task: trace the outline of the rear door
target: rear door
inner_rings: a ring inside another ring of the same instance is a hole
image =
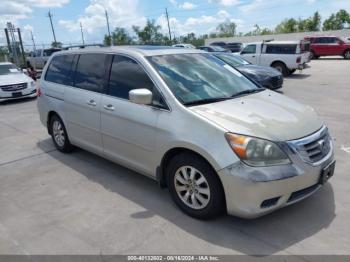
[[[253,64],[258,64],[257,46],[256,44],[250,44],[245,47],[240,54],[244,59]]]
[[[325,37],[319,37],[314,40],[313,47],[316,54],[317,55],[328,55],[328,39]]]
[[[78,55],[73,87],[69,87],[65,89],[65,110],[69,137],[72,141],[72,142],[97,153],[103,153],[100,129],[100,123],[101,119],[100,114],[102,92],[105,90],[107,72],[106,68],[107,54],[102,54],[87,53]]]
[[[167,109],[163,99],[155,85],[140,63],[129,57],[120,55],[114,55],[111,67],[108,90],[107,94],[102,96],[101,109],[101,127],[104,150],[106,156],[131,167],[147,173],[152,174],[154,163],[152,163],[150,156],[154,153],[157,133],[157,122],[159,115]],[[153,105],[143,105],[132,103],[129,99],[129,90],[145,88],[151,90],[153,94]]]

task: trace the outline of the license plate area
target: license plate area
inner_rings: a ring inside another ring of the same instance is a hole
[[[12,95],[12,97],[21,97],[22,96],[22,92],[13,92]]]
[[[336,162],[334,160],[333,162],[324,168],[323,168],[321,172],[319,184],[323,185],[334,175],[335,165]]]

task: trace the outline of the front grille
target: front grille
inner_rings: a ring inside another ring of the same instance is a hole
[[[287,202],[287,203],[295,201],[302,198],[307,195],[315,191],[319,186],[320,185],[316,184],[315,185],[299,190],[292,193]]]
[[[272,85],[274,88],[279,87],[281,87],[283,83],[283,77],[281,76],[274,76],[276,77],[272,77],[271,80]]]
[[[315,163],[321,160],[327,156],[332,149],[332,144],[330,136],[326,127],[323,127],[321,130],[307,137],[298,140],[290,141],[289,140],[289,144],[295,149],[302,159],[304,161],[310,163]]]
[[[10,92],[22,90],[26,88],[27,88],[27,83],[22,83],[18,84],[14,84],[8,85],[4,85],[0,87],[2,91],[6,91]]]

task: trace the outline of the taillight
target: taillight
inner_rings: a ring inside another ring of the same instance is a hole
[[[42,94],[40,86],[38,86],[37,89],[37,95],[39,98]]]
[[[296,59],[296,63],[299,63],[297,64],[301,63],[301,57],[300,56]]]

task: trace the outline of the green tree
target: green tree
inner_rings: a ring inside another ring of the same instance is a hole
[[[324,31],[331,30],[340,30],[346,28],[346,24],[347,25],[349,26],[350,22],[350,16],[348,12],[346,10],[342,9],[335,14],[331,14],[330,17],[325,20],[323,24],[323,29]]]
[[[216,29],[218,33],[219,37],[228,37],[235,36],[236,34],[237,25],[233,22],[231,22],[228,20],[224,22],[219,24],[216,28]]]
[[[146,26],[143,28],[138,27],[140,26],[133,26],[134,31],[138,37],[140,43],[145,44],[162,44],[167,38],[162,35],[160,31],[162,26],[156,25],[155,20],[147,20]]]
[[[113,45],[129,45],[133,43],[133,39],[132,38],[129,34],[125,28],[117,27],[116,27],[112,33],[112,35],[111,36]],[[109,46],[111,41],[110,40],[109,35],[105,35],[104,38],[104,44]]]
[[[62,43],[57,41],[58,42],[53,41],[51,45],[52,48],[62,48],[63,43],[62,45]]]
[[[298,30],[298,22],[297,20],[293,18],[289,18],[284,20],[279,24],[276,26],[275,31],[277,33],[290,33],[297,32]]]

